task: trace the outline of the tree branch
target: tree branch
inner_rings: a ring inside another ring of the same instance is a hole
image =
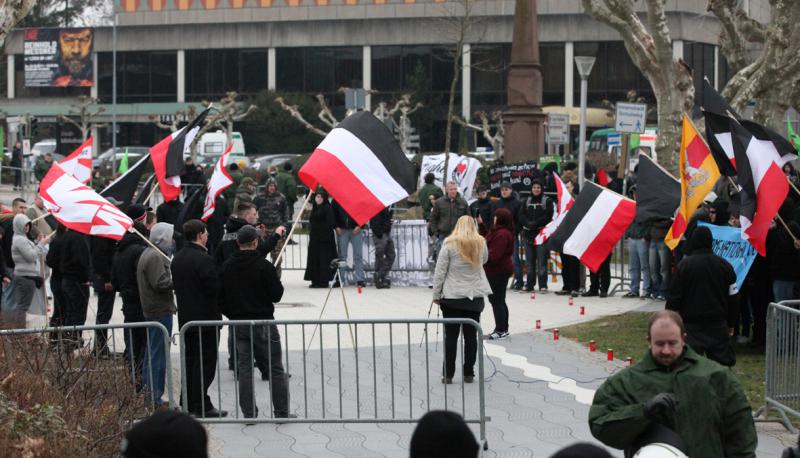
[[[326,136],[328,132],[323,131],[306,120],[300,112],[297,105],[291,105],[286,104],[282,97],[276,97],[275,100],[278,104],[294,118],[301,122],[307,130],[321,136]]]

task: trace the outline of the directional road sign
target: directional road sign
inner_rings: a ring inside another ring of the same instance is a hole
[[[615,130],[618,132],[629,133],[644,133],[646,124],[647,105],[635,103],[622,103],[620,102],[616,104]]]

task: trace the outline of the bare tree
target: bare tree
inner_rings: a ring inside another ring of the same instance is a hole
[[[676,171],[681,132],[680,127],[682,113],[690,111],[694,104],[694,88],[691,69],[682,60],[673,58],[672,43],[665,8],[666,0],[645,0],[646,13],[642,19],[636,10],[636,2],[632,0],[582,0],[583,6],[587,13],[616,30],[621,36],[632,61],[648,80],[656,97],[658,128],[659,132],[656,148],[659,160],[665,168],[672,172]]]
[[[483,111],[476,112],[475,117],[482,123],[479,125],[470,123],[458,116],[454,116],[454,121],[464,127],[472,129],[482,133],[483,137],[489,142],[493,149],[496,160],[504,157],[504,143],[505,129],[502,111],[497,109],[490,115]],[[494,132],[491,131],[494,127]]]
[[[105,108],[101,106],[96,106],[98,102],[97,100],[87,96],[79,96],[77,104],[72,105],[67,116],[59,115],[58,119],[64,122],[71,124],[81,131],[82,143],[86,141],[93,127],[99,128],[107,126],[107,123],[96,123],[95,120],[101,113],[105,112]],[[72,118],[77,117],[78,121]],[[92,108],[93,105],[97,107]]]
[[[29,13],[32,8],[36,3],[36,0],[5,0],[0,3],[0,47],[2,47],[9,31]]]
[[[722,92],[735,110],[740,111],[750,102],[755,102],[754,120],[778,130],[782,127],[783,119],[788,108],[800,106],[800,48],[796,45],[800,39],[800,12],[796,2],[787,0],[770,0],[770,21],[766,24],[759,23],[748,15],[737,0],[708,0],[707,9],[715,14],[721,24],[720,49],[735,73]],[[761,48],[759,52],[752,52],[754,47]]]
[[[196,148],[199,141],[204,134],[214,128],[222,129],[226,134],[226,147],[232,143],[232,138],[234,122],[238,122],[244,119],[258,108],[254,104],[244,109],[243,104],[237,101],[238,93],[234,91],[229,91],[219,102],[213,103],[205,100],[201,103],[205,108],[212,107],[212,109],[206,117],[203,125],[195,136],[190,146],[191,157],[195,160],[197,155]]]
[[[281,107],[283,109],[290,114],[290,116],[297,120],[309,131],[323,137],[327,135],[328,131],[323,130],[315,126],[305,119],[305,118],[300,111],[298,105],[288,105],[285,100],[281,97],[276,97],[275,100]]]
[[[159,115],[149,115],[148,117],[155,125],[161,129],[169,130],[171,132],[176,132],[180,127],[181,123],[185,122],[192,119],[197,115],[196,108],[192,105],[190,105],[187,110],[180,110],[176,111],[169,124],[167,124],[161,121]]]

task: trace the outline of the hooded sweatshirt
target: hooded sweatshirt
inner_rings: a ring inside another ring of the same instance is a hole
[[[20,276],[41,276],[40,263],[41,254],[44,254],[44,249],[28,238],[24,228],[31,220],[24,214],[17,214],[13,220],[13,228],[14,232],[11,250],[11,254],[14,264],[14,274]]]
[[[284,290],[273,265],[257,250],[238,250],[223,264],[220,280],[220,311],[230,319],[274,319],[274,303],[280,300]]]
[[[170,260],[163,255],[171,251],[173,240],[173,225],[166,223],[157,223],[152,227],[149,238],[151,242],[159,248],[161,252],[150,246],[144,251],[139,259],[137,267],[137,283],[144,316],[149,319],[158,318],[176,312],[173,293],[173,284],[170,269]]]

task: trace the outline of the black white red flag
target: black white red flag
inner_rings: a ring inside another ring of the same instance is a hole
[[[120,240],[133,224],[132,220],[119,209],[90,188],[80,182],[73,176],[63,170],[59,164],[54,164],[40,184],[40,195],[47,210],[60,222],[70,229],[85,234]]]
[[[231,143],[218,161],[207,185],[207,192],[205,198],[201,220],[207,221],[214,213],[218,195],[233,183],[234,183],[226,167],[227,159],[231,151],[233,145]]]
[[[557,204],[554,209],[553,213],[553,217],[549,223],[542,228],[535,238],[534,245],[543,245],[557,229],[574,203],[574,199],[565,186],[563,182],[558,175],[554,171],[553,176],[557,190]]]
[[[550,248],[579,258],[592,272],[596,272],[602,262],[606,259],[634,219],[636,212],[635,202],[587,180],[583,189],[557,229],[550,238]]]
[[[129,205],[133,202],[134,195],[139,188],[139,182],[150,159],[149,154],[147,154],[120,176],[99,193],[102,197],[112,197],[121,202],[120,208],[124,210]],[[145,186],[147,189],[144,194],[149,194],[150,187],[146,181]]]
[[[89,137],[88,139],[68,156],[60,161],[58,163],[64,171],[72,175],[82,183],[86,183],[90,181],[92,177],[92,160],[93,138]]]
[[[742,237],[747,239],[760,255],[766,256],[766,239],[770,224],[788,195],[789,189],[788,181],[782,170],[784,164],[797,158],[794,148],[787,140],[776,133],[754,122],[742,121],[741,124],[731,119],[730,126],[733,137],[733,144],[737,165],[738,184],[741,189],[739,195],[741,200],[740,223],[742,230]]]
[[[731,176],[736,176],[736,166],[729,123],[729,119],[741,120],[739,115],[713,87],[706,77],[703,82],[704,98],[702,109],[706,125],[706,141],[722,175]]]
[[[184,168],[184,155],[189,153],[190,146],[202,126],[210,109],[209,107],[202,112],[186,126],[172,134],[150,148],[150,153],[158,183],[165,202],[173,200],[179,196],[181,191],[181,181],[180,176]]]
[[[298,173],[300,180],[313,191],[320,185],[338,202],[359,225],[363,225],[384,208],[406,197],[415,191],[414,167],[404,154],[390,130],[372,114],[364,111],[349,116],[328,134]]]

